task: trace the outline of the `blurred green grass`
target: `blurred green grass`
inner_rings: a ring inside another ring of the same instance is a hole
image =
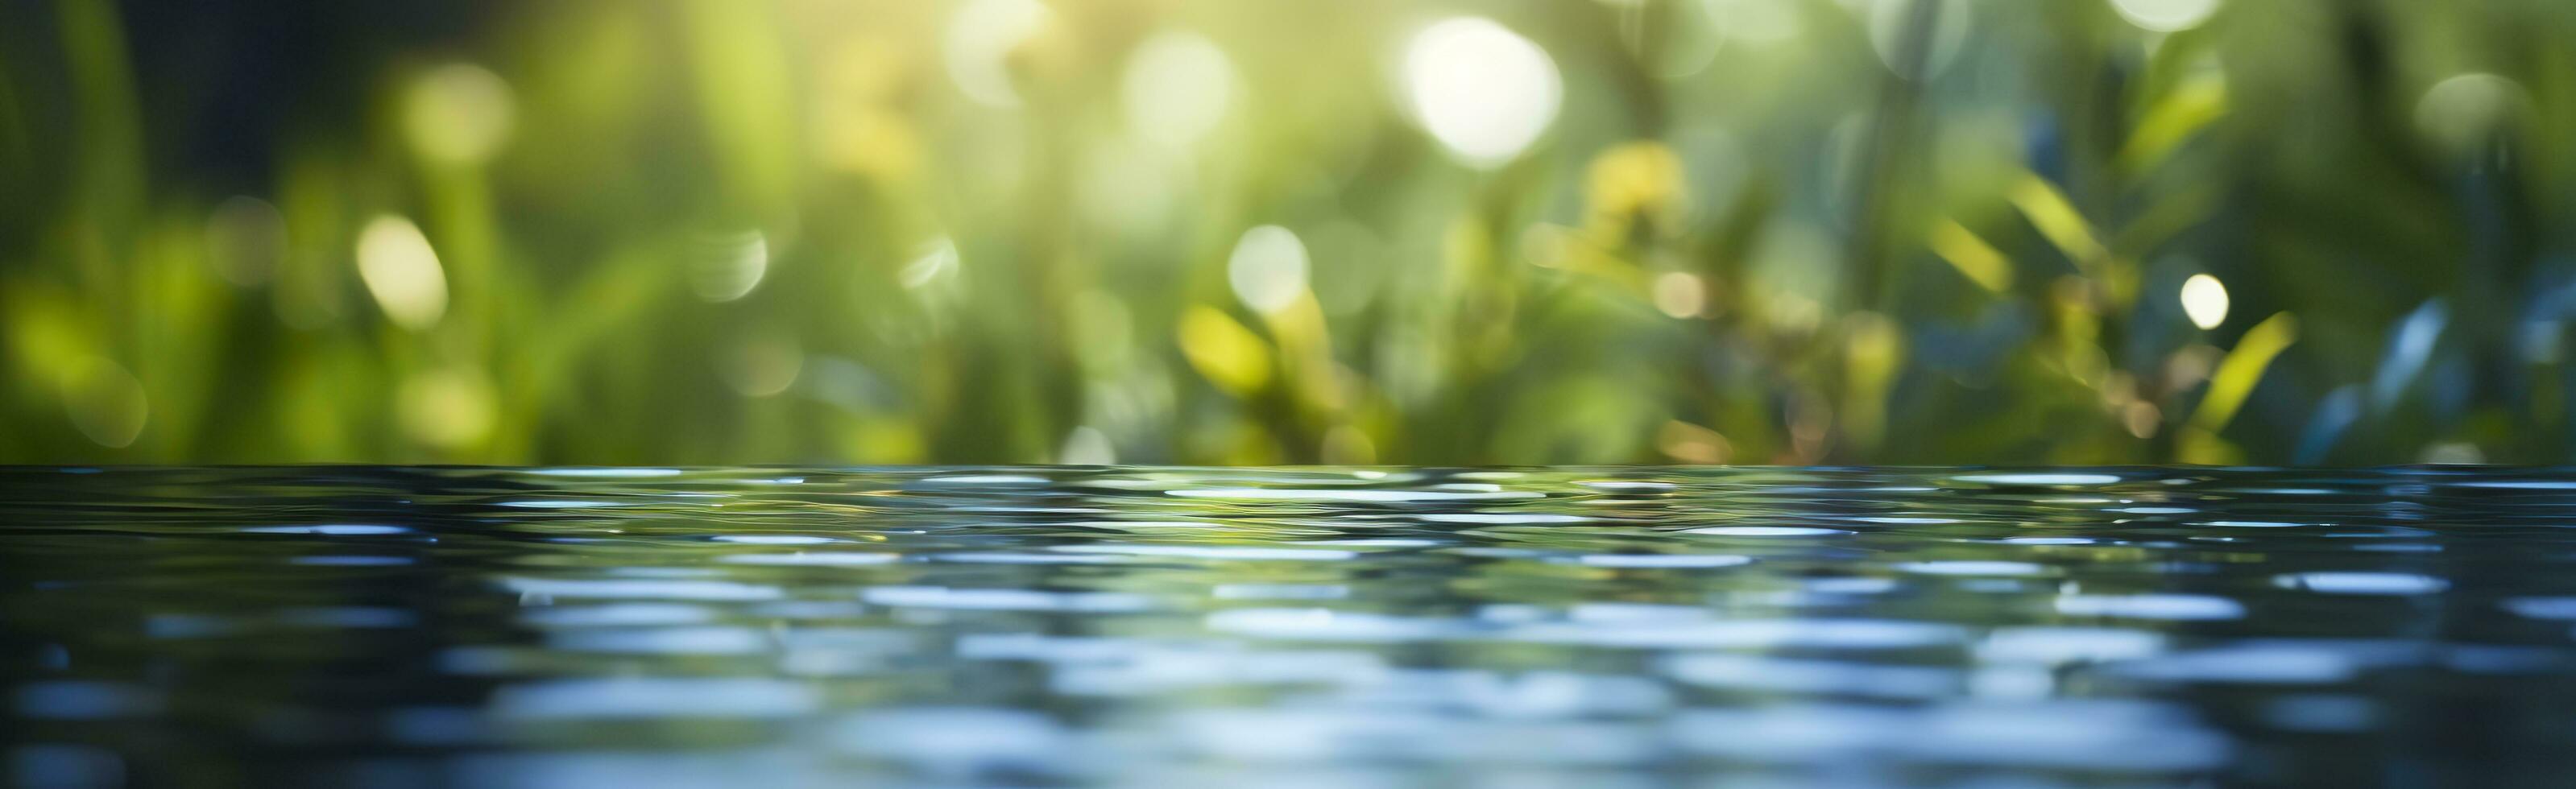
[[[687,0],[400,6],[455,22],[425,41],[386,35],[406,15],[341,12],[302,22],[328,76],[272,74],[250,95],[289,109],[275,125],[237,129],[194,76],[265,56],[256,48],[186,47],[150,4],[28,0],[12,5],[0,56],[0,462],[266,462],[2113,463],[2565,462],[2573,451],[2564,340],[2576,297],[2568,218],[2576,174],[2576,5],[2544,0],[2419,3],[2354,0],[1638,0],[1486,3]],[[245,133],[256,156],[195,153]]]

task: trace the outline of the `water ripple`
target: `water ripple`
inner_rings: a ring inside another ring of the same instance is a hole
[[[12,765],[97,761],[147,784],[206,774],[288,784],[489,782],[978,785],[1837,785],[2116,786],[2418,783],[2475,785],[2477,775],[2576,775],[2566,713],[2576,701],[2576,470],[1878,469],[438,468],[0,469],[0,637],[15,661],[1,687],[27,735],[7,751]]]

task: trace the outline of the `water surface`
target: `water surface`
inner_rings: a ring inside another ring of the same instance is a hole
[[[428,469],[310,467],[262,469],[0,469],[0,647],[6,647],[8,769],[18,785],[776,785],[1525,786],[2547,784],[2576,769],[2576,471],[2420,469],[2336,472],[2190,469],[1304,469],[1008,468],[872,469]]]

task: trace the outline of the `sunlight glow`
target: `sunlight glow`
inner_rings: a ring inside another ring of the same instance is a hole
[[[755,231],[744,231],[711,239],[708,246],[693,262],[690,272],[690,286],[699,297],[710,302],[726,302],[741,299],[753,291],[764,279],[769,263],[769,249],[765,236]]]
[[[1555,64],[1540,47],[1490,19],[1454,18],[1434,24],[1413,38],[1404,57],[1403,74],[1407,96],[1419,122],[1434,138],[1460,158],[1479,167],[1493,167],[1518,155],[1546,130],[1559,110],[1563,87]]]
[[[2187,279],[2180,289],[2179,298],[2188,319],[2197,327],[2204,330],[2214,329],[2223,323],[2230,309],[2230,297],[2222,283],[2216,277],[2206,274],[2196,274]]]
[[[1796,35],[1800,29],[1799,8],[1796,0],[1703,0],[1700,4],[1703,12],[1720,34],[1732,39],[1755,43],[1767,43],[1781,41]]]
[[[1013,52],[1043,29],[1051,16],[1050,9],[1035,0],[974,0],[954,13],[944,39],[945,64],[952,80],[965,95],[979,103],[996,107],[1016,107],[1021,100],[1014,86],[1009,62]]]
[[[426,237],[416,225],[406,218],[390,214],[377,216],[364,227],[357,242],[356,255],[362,281],[390,320],[407,330],[424,331],[438,324],[448,302],[448,290],[441,264]]]
[[[1652,299],[1658,309],[1668,316],[1676,318],[1688,318],[1700,316],[1705,309],[1706,289],[1701,278],[1686,272],[1668,272],[1656,277],[1652,287]]]
[[[2158,32],[2174,32],[2198,26],[2217,9],[2220,0],[2111,0],[2112,5],[2119,15],[2140,28]]]
[[[920,246],[916,255],[901,268],[898,274],[899,280],[905,289],[917,290],[954,277],[961,265],[960,255],[953,241],[946,237],[938,237]]]
[[[787,391],[800,377],[804,363],[802,346],[793,334],[777,331],[758,331],[739,337],[719,352],[716,362],[718,375],[730,389],[746,397],[771,397]]]
[[[2501,128],[2528,103],[2528,92],[2516,81],[2490,73],[2465,73],[2446,78],[2430,87],[2417,102],[2413,116],[2419,129],[2434,141],[2455,152],[2473,151],[2490,134]]]
[[[492,384],[480,371],[465,367],[451,367],[420,372],[405,379],[398,390],[395,403],[397,418],[405,433],[422,444],[446,450],[461,450],[480,442],[489,435],[497,418],[498,406]]]
[[[1116,463],[1115,445],[1105,432],[1095,427],[1086,425],[1074,428],[1068,435],[1058,453],[1057,462],[1070,465],[1108,465]]]
[[[1235,70],[1223,51],[1203,36],[1185,32],[1165,32],[1146,40],[1129,58],[1122,85],[1125,116],[1130,131],[1147,140],[1170,147],[1185,147],[1202,139],[1224,120],[1234,90]]]
[[[1262,313],[1276,313],[1293,305],[1307,292],[1309,259],[1306,247],[1294,232],[1274,224],[1251,228],[1241,236],[1228,261],[1228,281],[1235,295],[1245,304]]]
[[[466,165],[486,161],[507,141],[515,121],[514,101],[508,85],[491,71],[473,64],[459,63],[440,66],[424,74],[411,88],[402,111],[405,132],[415,149],[424,157],[447,164]]]

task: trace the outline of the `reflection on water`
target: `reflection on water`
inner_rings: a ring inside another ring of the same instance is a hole
[[[2576,473],[2558,471],[1848,470],[456,469],[303,468],[210,470],[0,470],[0,636],[8,665],[8,768],[17,784],[770,785],[835,781],[917,785],[1805,785],[2145,786],[2201,783],[2547,783],[2575,769]]]

